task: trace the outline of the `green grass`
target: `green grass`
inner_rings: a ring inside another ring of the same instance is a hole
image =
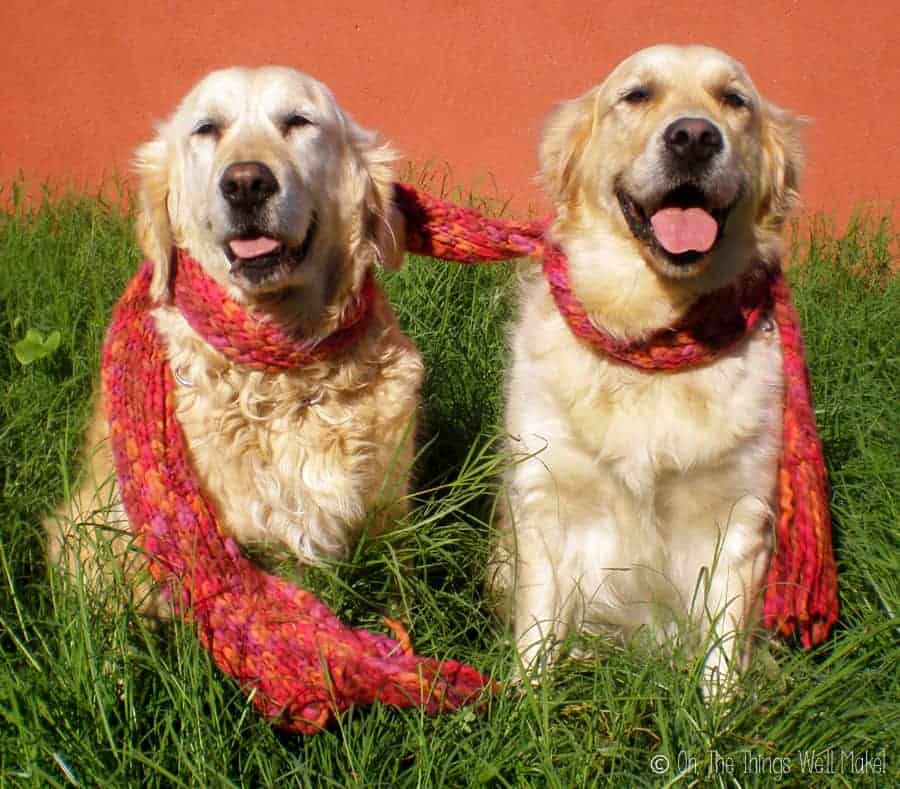
[[[62,497],[72,474],[109,310],[138,259],[129,220],[84,197],[0,216],[0,641],[0,786],[441,786],[742,785],[780,785],[887,786],[900,778],[900,618],[899,516],[900,283],[890,272],[891,234],[887,226],[861,223],[839,239],[817,231],[790,272],[806,332],[818,417],[830,468],[842,604],[840,625],[829,642],[811,654],[776,641],[745,677],[740,695],[727,707],[707,707],[698,695],[698,660],[673,661],[639,646],[600,645],[601,659],[589,666],[568,664],[536,690],[499,696],[483,717],[467,711],[435,718],[378,707],[351,711],[317,738],[283,736],[261,720],[234,684],[219,674],[188,628],[174,624],[153,630],[126,609],[118,617],[47,570],[42,557],[41,516]],[[509,676],[515,660],[501,623],[494,620],[481,593],[492,495],[500,461],[492,443],[501,410],[504,331],[514,285],[510,266],[470,268],[412,258],[405,271],[386,280],[401,321],[425,354],[428,370],[415,510],[408,524],[392,537],[364,544],[344,566],[314,571],[309,581],[339,615],[359,626],[377,627],[382,613],[398,613],[409,625],[419,653],[467,660],[501,680]],[[30,328],[63,334],[59,349],[27,367],[16,361],[12,347]],[[834,753],[835,775],[803,774],[800,756],[814,750]],[[849,753],[884,757],[886,773],[853,774]],[[670,768],[658,776],[650,769],[653,757],[669,759]]]

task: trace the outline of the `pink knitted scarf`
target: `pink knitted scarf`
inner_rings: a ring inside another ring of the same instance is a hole
[[[195,623],[201,640],[219,667],[237,680],[259,710],[287,730],[305,734],[319,732],[333,714],[352,705],[379,701],[400,707],[421,706],[429,713],[452,709],[476,699],[492,683],[473,668],[450,660],[442,662],[414,655],[407,634],[398,622],[385,620],[398,639],[346,627],[312,594],[266,573],[242,556],[236,543],[218,529],[215,514],[190,465],[186,443],[175,413],[173,376],[151,313],[148,292],[153,264],[147,263],[139,270],[115,308],[103,352],[102,382],[120,491],[131,524],[156,580],[172,591],[174,608]],[[182,251],[176,258],[173,287],[176,302],[192,326],[212,345],[233,360],[257,370],[287,369],[340,352],[364,332],[375,286],[371,276],[347,310],[342,327],[320,343],[284,335],[278,327],[238,305]]]
[[[571,288],[567,259],[559,248],[544,238],[549,221],[519,222],[485,218],[474,210],[458,207],[398,184],[394,197],[410,224],[407,241],[409,251],[463,263],[542,255],[543,271],[559,311],[575,336],[602,354],[647,372],[671,373],[711,362],[745,340],[771,310],[781,338],[786,391],[783,409],[783,441],[778,478],[779,509],[776,527],[776,547],[769,573],[764,602],[764,624],[788,636],[797,633],[806,649],[824,640],[838,615],[837,572],[832,548],[827,475],[822,448],[816,430],[809,379],[799,321],[781,270],[760,263],[752,265],[740,282],[700,298],[676,326],[662,329],[641,342],[621,342],[595,327]]]

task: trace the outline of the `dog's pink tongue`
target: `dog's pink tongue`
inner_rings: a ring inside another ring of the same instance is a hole
[[[703,209],[696,207],[684,209],[673,207],[660,210],[650,218],[656,239],[665,250],[672,254],[679,254],[689,251],[704,253],[710,250],[715,242],[718,231],[718,226],[715,219]]]
[[[229,246],[236,256],[244,259],[248,259],[262,256],[271,253],[277,249],[282,245],[277,240],[262,236],[252,239],[235,239],[229,242]]]

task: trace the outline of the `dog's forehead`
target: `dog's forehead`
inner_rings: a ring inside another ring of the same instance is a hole
[[[268,112],[276,112],[288,109],[302,110],[304,105],[315,107],[323,112],[331,112],[335,102],[326,87],[313,78],[303,73],[286,67],[268,66],[257,68],[236,67],[212,72],[197,83],[184,99],[174,117],[190,122],[195,114],[226,115],[238,114],[251,109],[260,108]]]
[[[611,87],[618,86],[630,80],[675,83],[680,85],[735,81],[750,83],[746,71],[740,63],[720,50],[709,47],[696,45],[682,46],[665,44],[638,51],[621,62],[608,77],[605,84]]]
[[[252,73],[253,91],[257,96],[260,104],[267,107],[300,102],[307,102],[321,109],[330,109],[336,104],[329,90],[321,82],[302,72],[285,67],[270,66],[257,69]]]

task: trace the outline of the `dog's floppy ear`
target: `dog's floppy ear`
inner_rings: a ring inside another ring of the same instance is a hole
[[[799,201],[799,183],[805,159],[801,136],[806,120],[765,100],[762,106],[762,119],[761,142],[763,163],[760,214],[760,223],[776,231],[781,230],[788,215]]]
[[[399,270],[403,264],[405,248],[405,220],[393,202],[394,178],[392,166],[397,157],[392,148],[380,140],[375,133],[361,128],[351,119],[345,116],[349,144],[353,150],[352,179],[355,183],[356,195],[362,194],[363,212],[357,238],[353,239],[353,246],[360,251],[360,246],[368,246],[370,253],[374,253],[374,262],[389,270]]]
[[[135,153],[134,168],[139,177],[137,226],[138,240],[143,253],[153,264],[153,274],[150,287],[150,297],[155,303],[168,300],[173,250],[173,237],[167,205],[169,190],[169,158],[168,145],[162,137],[158,138],[139,147]]]
[[[539,163],[541,180],[549,196],[554,203],[568,203],[573,198],[577,188],[576,174],[579,168],[579,164],[593,132],[596,97],[592,91],[580,97],[560,104],[548,116],[539,147]]]

